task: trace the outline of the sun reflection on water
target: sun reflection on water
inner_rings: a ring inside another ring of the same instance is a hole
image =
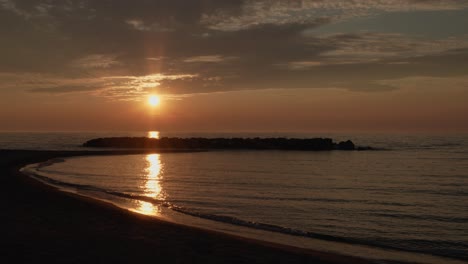
[[[149,154],[145,156],[146,166],[145,171],[144,171],[146,178],[141,187],[144,192],[144,196],[150,197],[157,200],[164,201],[165,197],[162,191],[161,183],[162,175],[161,173],[163,168],[160,159],[160,154]],[[138,203],[136,211],[144,214],[153,215],[159,215],[161,207],[149,202],[142,201],[138,201]]]

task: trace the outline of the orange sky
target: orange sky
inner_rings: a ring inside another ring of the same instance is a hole
[[[407,87],[396,90],[372,93],[337,89],[309,89],[237,91],[233,92],[200,94],[178,99],[162,97],[161,105],[154,107],[148,105],[147,101],[131,101],[125,102],[103,101],[83,95],[56,96],[40,102],[41,96],[34,95],[25,97],[22,103],[13,102],[6,107],[10,111],[1,111],[0,121],[5,127],[14,130],[68,131],[107,130],[135,131],[144,130],[181,131],[299,131],[322,132],[408,131],[422,132],[427,131],[444,132],[468,131],[466,98],[468,98],[468,89],[446,89],[442,92],[438,89],[419,89],[412,87]]]
[[[103,130],[126,131],[156,130],[169,131],[214,131],[389,132],[468,132],[468,15],[468,1],[421,1],[415,0],[361,1],[222,1],[116,1],[66,1],[49,4],[45,1],[26,1],[6,0],[0,3],[0,131],[98,131]],[[162,104],[152,108],[146,103],[150,94],[159,94]]]

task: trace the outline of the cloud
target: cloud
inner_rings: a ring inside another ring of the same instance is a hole
[[[0,7],[4,9],[12,12],[15,13],[15,14],[25,18],[29,18],[30,16],[30,14],[22,10],[17,7],[14,1],[10,0],[0,0]]]
[[[193,79],[197,77],[196,75],[171,75],[155,74],[140,76],[113,76],[89,78],[68,78],[61,76],[36,74],[30,73],[0,73],[0,88],[13,90],[12,89],[25,91],[33,93],[54,94],[66,94],[80,92],[85,92],[115,100],[140,100],[142,96],[146,95],[166,81],[184,80]],[[165,90],[160,90],[161,95],[165,93]]]
[[[222,62],[228,60],[235,59],[235,57],[224,57],[220,55],[204,55],[202,56],[196,56],[187,58],[183,60],[184,62],[191,63],[217,63]]]
[[[28,90],[28,92],[37,93],[43,93],[58,94],[69,93],[82,92],[95,91],[98,89],[94,86],[87,86],[82,84],[74,86],[70,85],[59,86],[44,88],[33,88]]]
[[[294,70],[302,70],[307,68],[328,65],[360,64],[361,63],[377,63],[386,61],[390,64],[408,64],[408,62],[402,62],[397,60],[441,54],[468,48],[468,36],[454,37],[437,40],[413,37],[409,37],[401,34],[373,33],[367,33],[345,34],[336,34],[319,37],[316,42],[328,43],[330,49],[321,53],[318,57],[313,60],[295,61],[279,65]]]
[[[130,19],[125,21],[128,25],[130,25],[133,29],[141,31],[145,31],[164,32],[170,32],[174,30],[173,28],[163,26],[158,23],[147,24],[143,21],[139,19]]]
[[[117,56],[116,55],[94,54],[92,55],[88,55],[79,59],[75,60],[71,62],[71,66],[74,67],[86,69],[93,68],[108,68],[110,67],[122,65],[122,63],[117,60]]]
[[[27,9],[21,8],[16,2],[18,1],[10,0],[0,0],[0,8],[10,11],[19,16],[25,19],[30,19],[36,17],[45,17],[49,15],[49,11],[53,8],[53,5],[49,3],[45,2],[39,2],[32,6],[31,8]]]
[[[345,58],[350,57],[359,57],[364,59],[373,58],[380,59],[384,58],[403,57],[412,57],[430,55],[463,48],[468,48],[468,35],[460,37],[452,37],[438,40],[414,37],[410,37],[402,34],[394,33],[359,33],[355,34],[338,34],[322,37],[321,40],[333,43],[337,48],[332,51],[328,51],[322,54],[325,57]]]
[[[162,57],[151,57],[145,58],[146,60],[151,61],[160,61],[166,58],[164,57],[160,56]]]
[[[444,89],[461,90],[468,90],[468,75],[461,75],[463,76],[449,77],[444,77],[422,76],[411,76],[397,79],[381,80],[377,82],[378,84],[390,86],[396,89],[406,89],[429,90],[439,90],[443,87]]]
[[[354,90],[371,91],[385,90],[389,87],[375,82],[419,75],[438,76],[461,75],[462,69],[468,68],[468,37],[459,35],[443,39],[430,35],[418,36],[398,33],[354,32],[347,34],[325,34],[310,30],[327,24],[363,16],[376,16],[388,12],[414,12],[468,9],[468,1],[395,0],[329,1],[320,0],[310,1],[236,1],[209,0],[197,1],[169,0],[141,1],[26,1],[0,0],[0,33],[2,37],[0,44],[0,86],[6,89],[16,89],[38,93],[57,93],[86,92],[96,96],[135,98],[155,88],[162,93],[174,95],[260,89],[309,89],[338,86]],[[17,76],[16,82],[6,77],[7,73]],[[463,25],[440,25],[462,27]]]
[[[69,78],[48,74],[24,73],[0,73],[0,88],[10,90],[17,90],[35,93],[54,93],[59,94],[77,92],[93,91],[104,88],[106,86],[106,82],[99,78]]]
[[[304,12],[299,9],[286,7],[282,4],[277,6],[270,6],[265,2],[255,2],[244,6],[242,15],[236,16],[231,16],[227,15],[222,11],[212,14],[203,14],[201,22],[210,29],[224,31],[233,31],[244,30],[252,27],[256,27],[267,24],[283,25],[290,24],[297,24],[318,25],[329,23],[331,19],[327,16],[322,15],[298,14]],[[289,6],[289,3],[284,5]]]
[[[295,61],[283,64],[278,64],[278,66],[285,67],[286,67],[293,70],[299,70],[306,69],[312,67],[323,66],[324,64],[324,63],[319,61],[315,61],[311,60],[313,61]]]
[[[367,0],[353,1],[339,0],[335,1],[319,0],[284,1],[278,0],[249,0],[244,3],[241,14],[235,15],[230,15],[225,13],[221,10],[210,14],[204,14],[201,21],[210,28],[215,30],[228,31],[235,31],[257,26],[263,24],[274,24],[279,25],[296,23],[299,24],[314,24],[325,21],[331,22],[336,21],[342,21],[350,18],[374,15],[377,13],[391,12],[427,11],[456,10],[468,7],[468,1],[444,0],[440,1],[426,0]]]

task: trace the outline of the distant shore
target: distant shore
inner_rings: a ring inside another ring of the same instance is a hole
[[[48,151],[0,150],[0,192],[2,208],[0,246],[0,261],[7,263],[15,262],[68,263],[104,262],[125,263],[134,262],[147,263],[151,262],[176,263],[370,263],[366,260],[324,252],[303,249],[243,238],[168,222],[123,210],[113,205],[88,198],[58,191],[54,188],[41,183],[20,173],[19,169],[28,164],[46,161],[53,158],[90,155],[116,155],[149,153],[150,151]]]

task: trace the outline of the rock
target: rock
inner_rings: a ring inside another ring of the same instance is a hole
[[[375,149],[369,146],[358,146],[356,149],[356,150],[361,151],[371,150],[375,150]]]
[[[346,140],[348,141],[342,141],[338,143],[337,148],[339,150],[355,150],[355,146],[353,142],[350,140]]]
[[[193,149],[198,150],[202,149],[206,150],[213,149],[237,150],[241,149],[262,150],[291,150],[314,151],[318,151],[340,149],[344,149],[348,150],[354,149],[354,144],[350,141],[338,144],[334,143],[332,139],[328,138],[307,138],[303,139],[295,138],[178,138],[176,137],[172,138],[164,137],[159,139],[139,137],[122,137],[118,138],[101,138],[89,140],[82,145],[86,147],[113,148],[128,148],[161,149]]]

